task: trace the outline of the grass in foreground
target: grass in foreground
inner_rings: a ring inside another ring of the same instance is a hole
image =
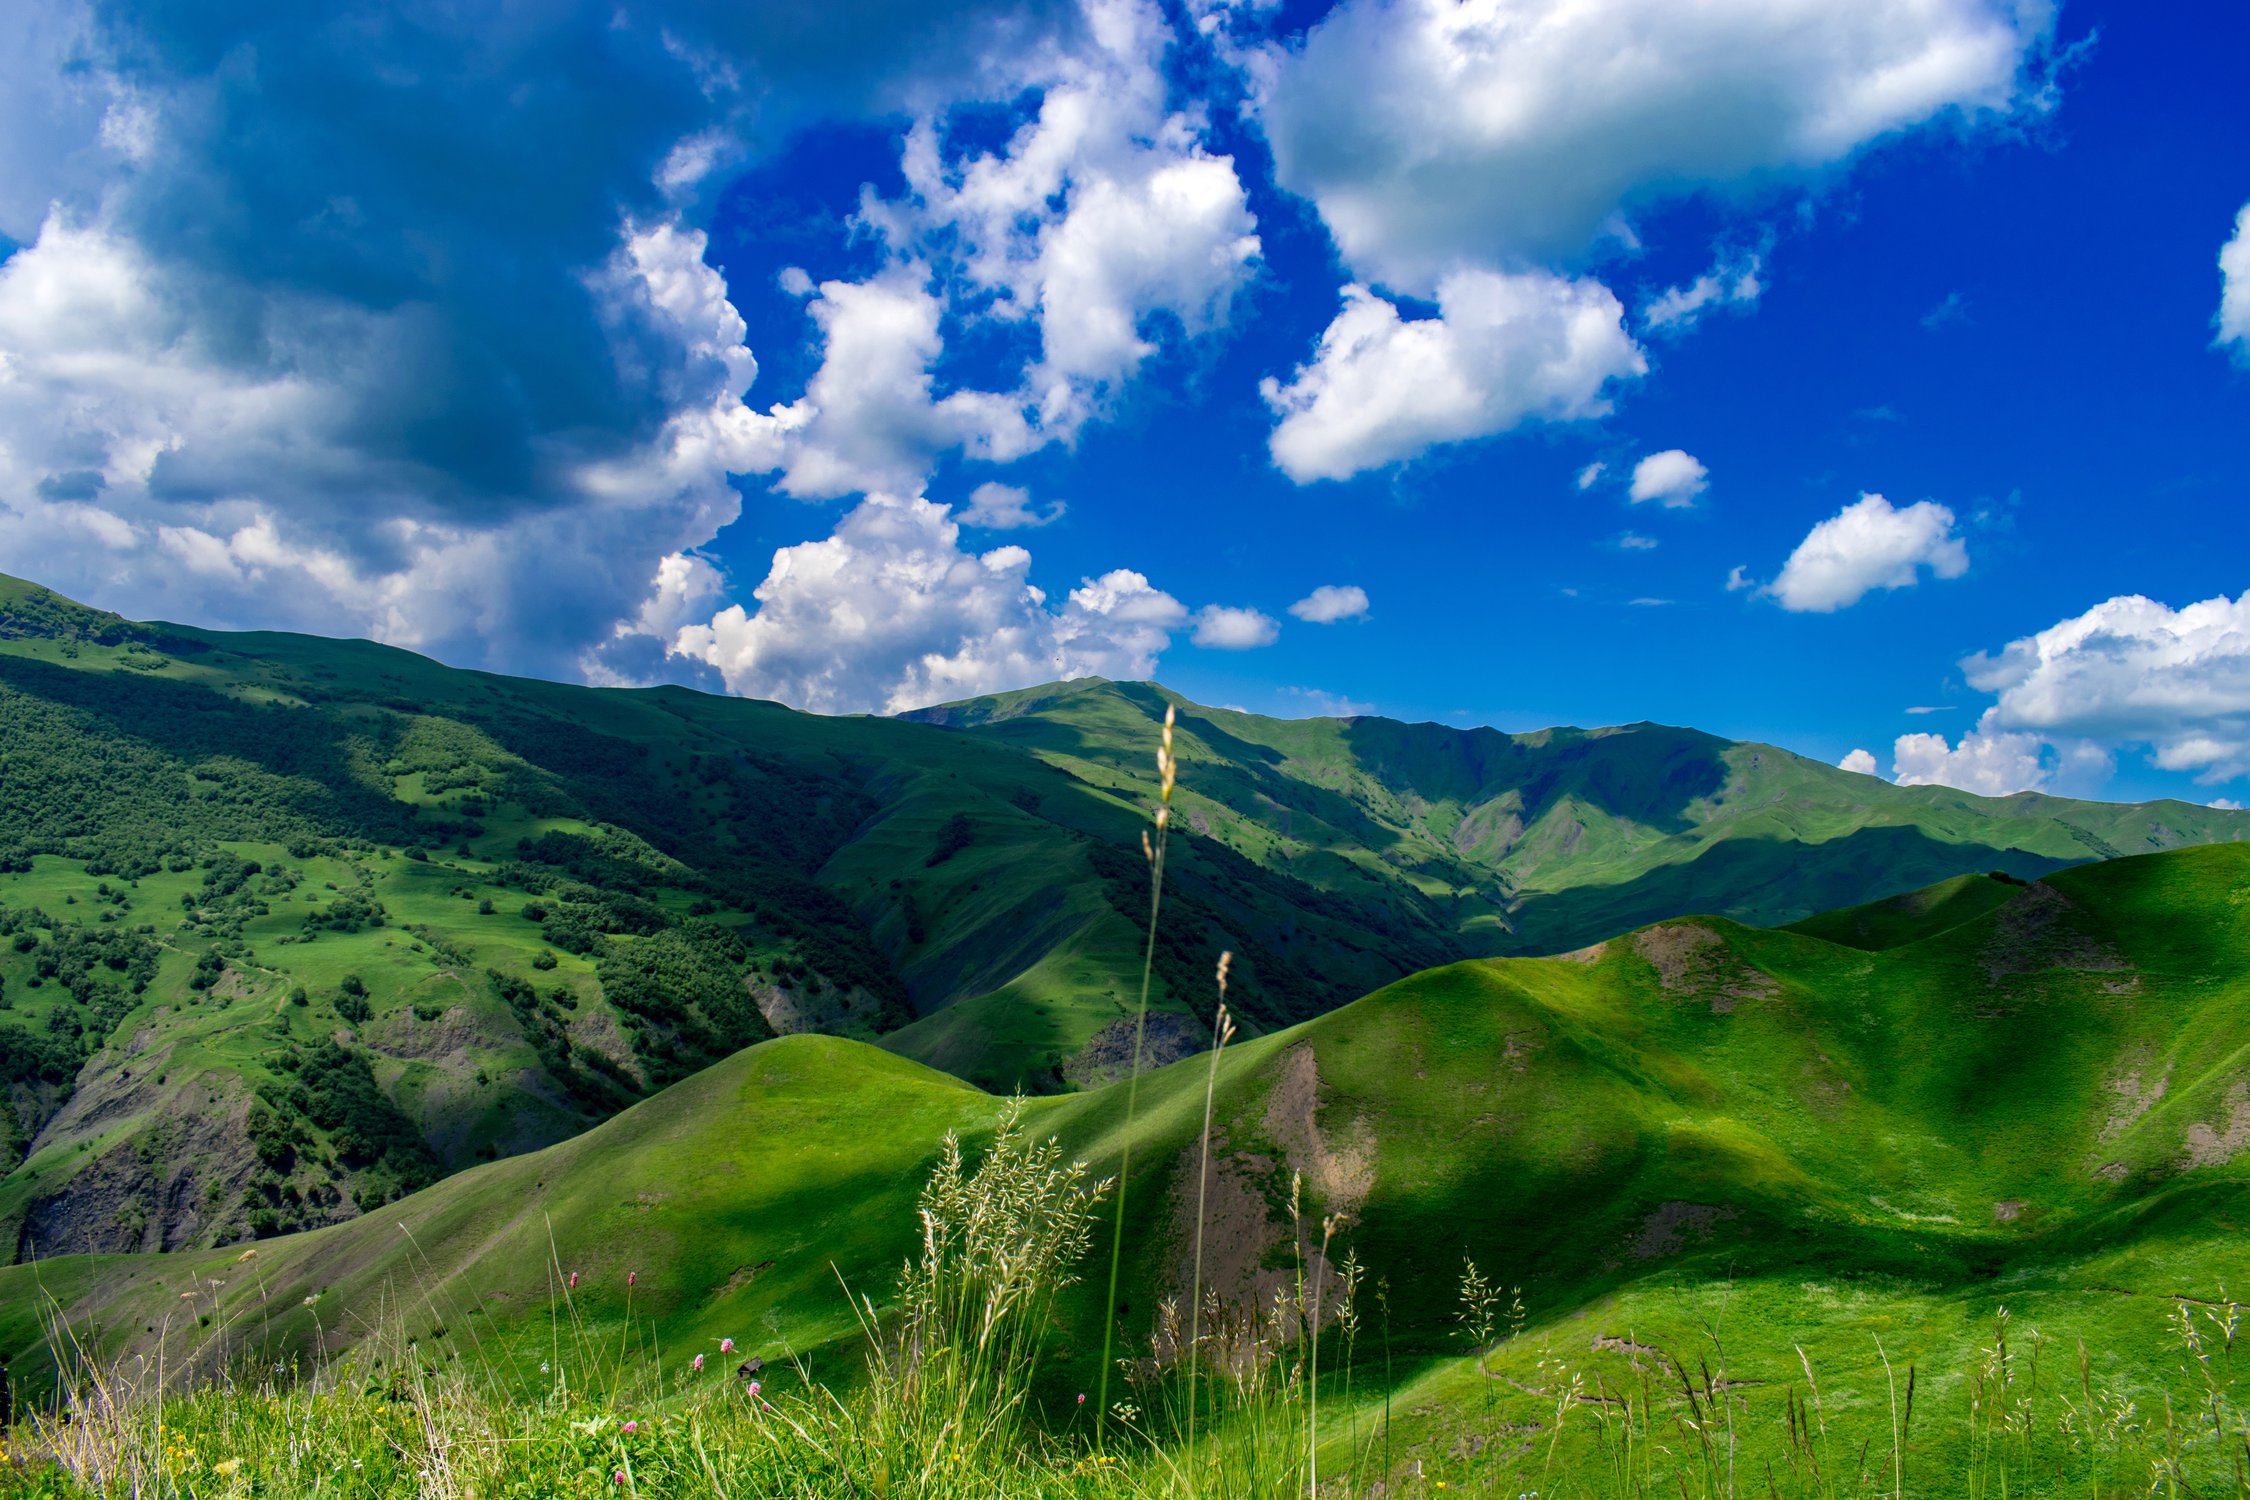
[[[1712,1177],[1711,1141],[1735,1142],[1719,1164],[1758,1168],[1742,1213],[1659,1193],[1635,1243],[1656,1255],[1661,1236],[1710,1244],[1696,1273],[1607,1283],[1586,1269],[1634,1217],[1589,1219],[1556,1243],[1555,1214],[1521,1202],[1510,1238],[1518,1273],[1568,1274],[1583,1295],[1550,1301],[1534,1323],[1514,1290],[1463,1263],[1456,1289],[1431,1238],[1466,1210],[1487,1232],[1503,1227],[1489,1153],[1467,1148],[1485,1168],[1416,1213],[1414,1201],[1375,1200],[1377,1221],[1360,1228],[1335,1184],[1364,1170],[1356,1125],[1332,1147],[1307,1108],[1309,1171],[1287,1152],[1284,1236],[1259,1251],[1225,1294],[1203,1260],[1205,1215],[1198,1190],[1186,1294],[1129,1316],[1114,1291],[1096,1306],[1098,1368],[1064,1358],[1095,1332],[1076,1291],[1110,1185],[1039,1140],[1027,1119],[1068,1126],[1073,1101],[987,1101],[974,1152],[949,1133],[914,1209],[919,1238],[882,1305],[839,1285],[860,1356],[839,1374],[785,1350],[735,1362],[733,1344],[665,1315],[702,1278],[674,1255],[665,1287],[621,1267],[594,1312],[549,1234],[545,1339],[485,1338],[470,1317],[440,1316],[440,1276],[411,1314],[394,1294],[349,1349],[300,1368],[205,1329],[198,1292],[127,1358],[96,1328],[79,1344],[58,1306],[51,1334],[57,1399],[11,1436],[2,1477],[22,1493],[117,1495],[1140,1496],[2250,1495],[2250,1432],[2232,1370],[2241,1310],[2215,1279],[2238,1268],[2232,1176],[2183,1178],[2177,1166],[2108,1217],[2139,1215],[2124,1237],[2055,1238],[2044,1255],[1986,1266],[1947,1250],[1947,1236],[1893,1229],[1758,1255],[1764,1240],[1802,1238],[1804,1213],[1877,1224],[1845,1191],[1848,1155],[1886,1138],[1841,1127],[1838,1109],[1906,1098],[1991,1153],[2008,1137],[1887,1055],[1853,1087],[1801,1109],[1767,1110],[1780,1150],[1756,1149],[1742,1107],[1711,1111],[1676,1167]],[[2231,953],[2240,922],[2138,923],[2131,943],[2143,966],[2129,983],[2118,951],[2061,890],[2026,900],[2015,926],[1925,938],[1951,945],[1888,988],[1927,999],[1970,993],[1997,1021],[2033,996],[2001,981],[2029,972],[2045,1011],[2108,1024],[2185,984],[2207,1005],[2239,963],[2205,980],[2215,944]],[[1521,997],[1493,970],[1400,986],[1358,1046],[1288,1044],[1306,1103],[1397,1098],[1397,1066],[1482,1096],[1482,1076],[1453,1080],[1439,1046],[1488,1066],[1524,1054]],[[1835,965],[1827,945],[1672,925],[1637,946],[1668,1003],[1637,1024],[1806,1035],[1825,1013],[1730,958],[1735,942],[1780,953],[1782,972]],[[1583,1094],[1520,1145],[1519,1162],[1566,1164],[1596,1208],[1606,1180],[1581,1160],[1600,1118],[1659,1102],[1676,1137],[1687,1100],[1715,1092],[1679,1069],[1660,1095],[1598,1088],[1586,1069],[1561,1075]],[[1157,1094],[1167,1116],[1200,1111],[1190,1157],[1211,1181],[1214,1105],[1228,1058],[1173,1072]],[[1609,1014],[1601,987],[1628,957],[1539,968],[1578,1035]],[[2071,1100],[2035,1095],[2007,1123],[2020,1149],[2053,1158],[2074,1127]],[[899,1199],[864,1195],[797,1259],[845,1255]],[[2174,857],[2139,874],[2240,889],[2240,860],[2217,850]],[[1456,1302],[1457,1359],[1392,1342]],[[664,1128],[671,1115],[646,1106],[606,1129],[641,1130],[676,1177],[682,1140]],[[1400,1166],[1428,1168],[1440,1135],[1426,1122],[1387,1145]],[[1174,1220],[1135,1196],[1108,1244]],[[853,1090],[853,1159],[868,1165],[870,1095]],[[2037,1083],[2077,1072],[2017,1046],[2017,1071]],[[964,1111],[916,1111],[913,1142],[928,1142]],[[1961,1221],[1866,1201],[1900,1223],[1951,1230]],[[2105,1126],[2097,1143],[2124,1168],[2131,1119]],[[683,1086],[688,1104],[729,1092],[710,1072]],[[145,1299],[102,1303],[104,1319],[138,1324]],[[763,1053],[782,1071],[825,1054],[800,1047]],[[265,1268],[255,1249],[257,1327],[268,1328]],[[1120,1131],[1129,1141],[1151,1116],[1135,1114],[1136,1070]],[[2103,923],[2131,917],[2132,901],[2103,903]],[[471,1261],[510,1258],[497,1234]],[[1846,961],[1862,984],[1873,971],[1856,947]]]
[[[755,1366],[730,1347],[662,1348],[648,1320],[586,1321],[566,1279],[554,1303],[551,1351],[535,1366],[450,1358],[408,1335],[403,1317],[321,1368],[251,1365],[190,1391],[168,1390],[161,1356],[105,1365],[74,1361],[67,1393],[0,1441],[0,1494],[63,1497],[683,1497],[1206,1500],[1294,1496],[1660,1497],[2171,1496],[2250,1496],[2250,1428],[2235,1370],[2243,1304],[2154,1297],[2098,1309],[2037,1295],[1973,1328],[1959,1303],[1894,1288],[1708,1284],[1601,1310],[1651,1330],[1587,1340],[1582,1319],[1527,1326],[1504,1288],[1466,1267],[1457,1295],[1465,1354],[1399,1378],[1388,1351],[1389,1289],[1345,1258],[1329,1277],[1308,1257],[1262,1307],[1205,1299],[1188,1334],[1174,1305],[1121,1362],[1125,1393],[1098,1430],[1082,1397],[1042,1380],[1040,1360],[1055,1300],[1084,1270],[1106,1183],[1024,1133],[1014,1112],[974,1165],[949,1140],[917,1206],[923,1237],[886,1313],[857,1297],[869,1354],[841,1380],[818,1380],[801,1360]],[[1832,1336],[1843,1327],[1882,1327],[1852,1359]],[[1786,1340],[1792,1321],[1823,1328],[1820,1357]]]

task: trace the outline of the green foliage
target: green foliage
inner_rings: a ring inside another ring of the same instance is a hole
[[[741,965],[746,955],[738,939],[728,930],[700,922],[612,946],[596,970],[606,999],[634,1021],[633,1039],[654,1083],[660,1086],[774,1034],[753,1001]]]
[[[942,827],[931,851],[924,861],[925,868],[936,868],[972,844],[975,836],[974,827],[965,813],[955,812]]]
[[[307,938],[322,932],[353,933],[384,925],[388,915],[382,902],[365,892],[351,891],[309,913],[301,923],[301,934]]]
[[[369,644],[134,626],[0,579],[0,903],[59,915],[0,944],[0,1000],[25,1034],[75,1047],[86,1075],[16,1096],[17,1147],[71,1087],[104,1089],[104,1122],[69,1115],[38,1161],[0,1177],[0,1240],[30,1216],[75,1212],[81,1174],[136,1141],[160,1153],[116,1213],[86,1178],[91,1241],[124,1249],[137,1213],[206,1244],[239,1232],[230,1212],[189,1212],[154,1124],[170,1110],[209,1111],[273,1083],[276,1056],[349,1024],[385,1093],[447,1167],[560,1139],[762,1029],[736,991],[770,976],[809,1023],[886,1034],[900,1052],[995,1081],[1100,1077],[1118,974],[1137,966],[1145,876],[1137,852],[1160,689],[1091,682],[948,708],[938,724],[820,717],[672,689],[614,694],[462,672]],[[1512,737],[1366,720],[1288,723],[1184,706],[1173,907],[1155,958],[1159,1010],[1196,1008],[1217,950],[1235,951],[1238,1008],[1261,1030],[1315,1017],[1418,968],[1474,954],[1574,946],[1645,918],[1706,905],[1769,921],[1974,869],[2025,877],[2092,854],[2237,833],[2241,818],[2205,809],[2010,803],[1870,785],[1769,749],[1652,727]],[[323,1144],[290,1177],[306,1202],[356,1173]],[[565,990],[571,1002],[498,1003],[486,970]],[[436,1056],[417,1014],[461,1008]],[[548,920],[477,919],[487,904]]]
[[[379,1087],[365,1054],[332,1041],[322,1041],[305,1054],[295,1070],[295,1083],[268,1098],[271,1105],[308,1121],[326,1133],[343,1163],[360,1174],[353,1193],[362,1209],[372,1208],[425,1185],[438,1176],[438,1163],[411,1122]]]

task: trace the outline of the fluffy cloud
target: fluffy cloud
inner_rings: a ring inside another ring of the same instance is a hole
[[[2214,782],[2250,775],[2250,592],[2236,599],[2220,596],[2176,609],[2138,595],[2111,598],[2080,615],[1962,663],[1971,686],[1997,696],[1987,720],[2001,729],[2052,739],[2074,737],[2109,745],[2148,745],[2158,766]]]
[[[1083,582],[1058,609],[1027,579],[1032,556],[1017,545],[974,554],[959,547],[960,529],[945,507],[927,500],[871,495],[843,518],[831,537],[777,550],[768,575],[754,592],[755,612],[732,604],[704,623],[679,629],[670,646],[676,654],[717,670],[729,690],[826,712],[894,712],[1039,681],[1088,675],[1146,677],[1189,612],[1139,573],[1121,569]]]
[[[1650,454],[1635,464],[1628,495],[1633,503],[1656,502],[1667,508],[1689,507],[1708,488],[1708,470],[1700,461],[1682,450],[1673,449]]]
[[[1581,492],[1589,491],[1603,476],[1607,467],[1605,463],[1597,460],[1587,464],[1576,473],[1574,480],[1574,487]]]
[[[1812,0],[1394,0],[1345,0],[1295,49],[1265,55],[1258,95],[1282,185],[1313,200],[1356,276],[1396,291],[1422,295],[1461,263],[1571,262],[1636,209],[1665,196],[1707,190],[1734,194],[1807,179],[1884,137],[1948,116],[1970,122],[2042,106],[2047,96],[2038,68],[2051,38],[2055,8],[2045,0],[1869,0],[1842,8]]]
[[[1365,616],[1371,604],[1364,589],[1355,585],[1321,585],[1287,609],[1291,615],[1311,623],[1324,624]]]
[[[1458,301],[1465,278],[1537,282],[1615,301],[1595,281],[1570,279],[1606,239],[1637,248],[1630,217],[1645,206],[1691,193],[1743,200],[1813,182],[1878,140],[1943,119],[1964,126],[2050,107],[2054,0],[1873,0],[1843,8],[1801,0],[1343,0],[1293,48],[1270,46],[1250,56],[1254,103],[1272,146],[1278,183],[1312,200],[1356,281],[1314,364],[1276,402],[1275,461],[1295,479],[1337,478],[1531,421],[1585,414],[1570,402],[1526,401],[1488,354],[1513,344],[1447,313],[1407,341],[1387,294]],[[1643,310],[1651,334],[1681,334],[1714,309],[1751,306],[1762,290],[1760,254],[1735,253],[1692,282],[1660,292]],[[1619,327],[1588,390],[1646,364]],[[1333,380],[1347,392],[1321,410],[1330,382],[1318,379],[1331,351],[1367,354]]]
[[[782,492],[801,498],[822,499],[875,491],[917,492],[942,454],[957,450],[978,458],[1006,462],[1034,450],[1045,442],[1017,399],[998,393],[959,389],[939,397],[932,369],[943,350],[940,299],[930,290],[928,268],[910,262],[863,282],[825,281],[808,310],[823,336],[823,361],[800,399],[762,419],[773,436]]]
[[[1894,745],[1894,776],[1900,785],[1939,785],[1990,796],[2045,789],[2054,778],[2040,736],[1994,730],[1987,719],[1952,746],[1942,734],[1918,733],[1899,736]]]
[[[1027,379],[1046,420],[1066,432],[1105,389],[1127,378],[1156,350],[1151,321],[1165,318],[1191,335],[1220,323],[1261,248],[1232,159],[1208,151],[1199,116],[1168,109],[1163,60],[1172,40],[1154,0],[1084,0],[1087,45],[1024,55],[1010,82],[1016,90],[1040,90],[1038,110],[999,151],[955,146],[943,119],[926,115],[910,131],[903,161],[910,194],[902,202],[870,205],[866,217],[894,243],[946,259],[998,317],[1036,321],[1042,355]]]
[[[1650,333],[1670,335],[1686,334],[1710,311],[1729,308],[1740,310],[1754,305],[1763,292],[1761,255],[1750,254],[1723,261],[1685,286],[1669,288],[1652,299],[1642,311],[1643,327]]]
[[[740,401],[757,371],[724,288],[687,221],[705,181],[754,131],[777,137],[809,114],[883,113],[962,92],[988,57],[1082,46],[1077,8],[1039,0],[932,11],[879,0],[793,12],[694,0],[667,4],[662,25],[604,7],[457,5],[402,20],[394,8],[350,0],[306,26],[301,7],[259,0],[216,13],[31,0],[0,23],[0,231],[26,243],[0,272],[0,549],[12,566],[104,603],[210,622],[364,632],[475,663],[563,674],[598,670],[615,624],[663,603],[665,561],[709,540],[739,509],[729,477],[788,461],[794,428]],[[1006,409],[981,413],[962,445],[1007,442]],[[827,415],[802,412],[794,445],[811,450]]]
[[[969,503],[957,517],[963,525],[1003,530],[1045,526],[1059,520],[1068,509],[1063,501],[1052,501],[1042,510],[1034,510],[1027,489],[986,481],[971,492]]]
[[[2250,365],[2250,204],[2245,204],[2237,217],[2234,235],[2220,251],[2219,260],[2222,279],[2221,304],[2215,320],[2217,331],[2216,343],[2222,347],[2230,345],[2236,361]]]
[[[1284,384],[1269,378],[1261,389],[1280,419],[1269,441],[1276,465],[1298,483],[1341,478],[1419,454],[1434,445],[1493,435],[1530,420],[1572,420],[1602,415],[1609,410],[1608,383],[1645,374],[1647,361],[1624,329],[1622,306],[1600,283],[1536,273],[1504,274],[1474,270],[1451,273],[1437,287],[1438,317],[1406,321],[1394,305],[1360,285],[1345,288],[1343,309],[1320,337],[1313,359]]]
[[[1840,768],[1854,773],[1873,776],[1880,774],[1877,760],[1871,752],[1863,748],[1854,748],[1839,763]]]
[[[1816,524],[1787,560],[1769,591],[1786,611],[1827,613],[1851,606],[1873,590],[1912,587],[1925,567],[1937,578],[1961,577],[1969,565],[1966,547],[1955,531],[1955,517],[1947,507],[1926,500],[1898,509],[1880,494],[1864,494],[1833,517]]]
[[[1991,797],[2026,791],[2044,791],[2067,796],[2094,795],[2115,773],[2114,757],[2106,747],[2087,739],[2054,738],[2006,729],[1989,709],[1975,727],[1951,744],[1942,734],[1918,733],[1899,736],[1893,745],[1894,779],[1901,785],[1943,785]]]
[[[1200,647],[1227,650],[1255,649],[1270,645],[1279,637],[1279,623],[1256,609],[1214,605],[1206,605],[1195,613],[1193,643]]]
[[[664,352],[668,374],[647,384],[662,417],[643,435],[552,433],[534,445],[474,462],[448,451],[443,435],[394,429],[450,421],[452,390],[431,365],[435,329],[424,311],[356,309],[328,295],[271,292],[231,308],[260,352],[250,360],[215,342],[181,276],[113,229],[55,213],[34,241],[0,268],[0,553],[46,580],[148,614],[367,634],[470,661],[569,673],[614,621],[641,606],[664,558],[707,539],[738,507],[724,474],[760,462],[763,433],[743,427],[739,391],[755,374],[738,319],[703,256],[703,238],[666,224],[627,232],[592,282],[618,348]],[[395,385],[402,367],[437,381],[412,409]],[[469,401],[456,440],[487,429]]]

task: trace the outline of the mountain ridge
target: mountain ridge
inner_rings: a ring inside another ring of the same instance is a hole
[[[1703,917],[1659,922],[1570,957],[1469,960],[1415,975],[1306,1023],[1230,1047],[1217,1066],[1211,1203],[1223,1221],[1204,1275],[1230,1305],[1257,1305],[1288,1272],[1293,1179],[1308,1223],[1348,1213],[1344,1240],[1387,1284],[1403,1368],[1448,1380],[1461,1255],[1523,1289],[1538,1337],[1514,1356],[1640,1334],[1690,1346],[1719,1290],[1744,1310],[1729,1345],[1746,1378],[1782,1380],[1804,1342],[1824,1374],[1867,1364],[1870,1318],[1901,1362],[1981,1339],[1996,1306],[2018,1307],[2054,1335],[2119,1328],[2121,1295],[2158,1303],[2131,1340],[2153,1341],[2174,1298],[2236,1277],[2250,1177],[2238,1037],[2250,1009],[2250,848],[2225,844],[2081,866],[2026,885],[1979,875],[1922,897],[1879,948]],[[594,1329],[618,1326],[627,1272],[637,1275],[634,1307],[667,1349],[701,1348],[724,1336],[771,1363],[852,1343],[858,1323],[836,1279],[874,1296],[914,1237],[914,1194],[946,1130],[983,1140],[1004,1101],[850,1039],[798,1035],[746,1048],[570,1141],[433,1185],[382,1215],[262,1243],[248,1272],[237,1248],[158,1256],[67,1256],[0,1271],[0,1348],[22,1372],[37,1367],[36,1277],[88,1336],[97,1315],[107,1351],[148,1350],[183,1288],[226,1339],[173,1325],[175,1365],[192,1373],[253,1336],[269,1354],[341,1352],[372,1326],[364,1310],[413,1286],[402,1315],[427,1347],[537,1364],[563,1278],[584,1275],[571,1315]],[[1127,1222],[1128,1339],[1181,1282],[1208,1067],[1199,1058],[1140,1079]],[[1031,1128],[1108,1173],[1128,1136],[1120,1086],[1031,1101]],[[1084,1381],[1100,1343],[1096,1288],[1066,1297],[1055,1326],[1057,1382]],[[1982,909],[1961,917],[1960,890],[1977,888]],[[1826,914],[1841,931],[1866,913]]]
[[[1197,706],[1154,684],[1062,683],[894,718],[826,717],[679,688],[595,689],[461,670],[374,643],[139,624],[0,578],[0,1245],[114,1249],[220,1243],[353,1217],[436,1176],[559,1141],[776,1030],[853,1034],[995,1090],[1098,1085],[1128,1054],[1147,903],[1139,840],[1155,796],[1149,756],[1165,706],[1179,710],[1182,781],[1153,989],[1160,1055],[1199,1044],[1191,1013],[1220,949],[1236,954],[1232,1003],[1250,1033],[1294,1025],[1415,972],[1467,957],[1573,949],[1646,922],[1703,911],[1769,925],[1995,867],[2022,879],[2136,845],[2245,837],[2250,814],[1905,789],[1702,732],[1646,724],[1512,736],[1373,718],[1280,720]]]

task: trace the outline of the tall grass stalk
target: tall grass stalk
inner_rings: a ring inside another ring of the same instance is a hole
[[[1236,1032],[1225,1001],[1231,952],[1221,952],[1215,974],[1219,1000],[1213,1023],[1213,1040],[1207,1072],[1200,1150],[1191,1285],[1189,1291],[1190,1324],[1187,1348],[1188,1379],[1186,1409],[1186,1448],[1193,1453],[1197,1420],[1197,1379],[1201,1358],[1201,1318],[1203,1257],[1216,1085],[1223,1050]]]
[[[1324,1218],[1320,1253],[1313,1267],[1311,1311],[1307,1336],[1309,1360],[1307,1419],[1308,1500],[1318,1500],[1319,1402],[1319,1361],[1323,1294],[1330,1247],[1334,1233],[1344,1221],[1344,1215],[1336,1214]]]
[[[1176,708],[1167,703],[1157,758],[1160,781],[1159,803],[1153,815],[1155,839],[1143,832],[1143,849],[1150,871],[1150,905],[1125,1109],[1107,1287],[1102,1312],[1103,1336],[1101,1364],[1098,1377],[1099,1406],[1094,1424],[1098,1442],[1105,1431],[1109,1413],[1109,1382],[1113,1359],[1117,1301],[1138,1084],[1144,1062],[1145,1034],[1162,897],[1164,866],[1177,768],[1173,748]]]

